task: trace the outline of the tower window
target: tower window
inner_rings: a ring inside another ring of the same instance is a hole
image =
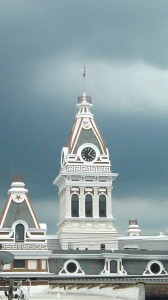
[[[100,194],[99,197],[99,217],[106,217],[106,196],[104,194]]]
[[[79,196],[76,194],[72,194],[71,201],[71,216],[74,217],[79,217]]]
[[[24,242],[25,234],[25,228],[23,224],[17,224],[15,228],[15,242]]]
[[[86,194],[85,199],[85,216],[88,217],[92,217],[93,215],[92,200],[92,195],[90,194]]]

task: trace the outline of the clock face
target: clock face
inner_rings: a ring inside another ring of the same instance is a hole
[[[63,147],[62,149],[61,156],[61,166],[62,168],[65,164],[67,159],[68,150],[67,147]]]
[[[90,129],[91,126],[89,118],[84,118],[83,121],[83,128],[86,129]]]
[[[96,157],[96,151],[91,147],[86,147],[81,151],[81,155],[84,161],[85,160],[86,162],[90,162],[93,161]]]

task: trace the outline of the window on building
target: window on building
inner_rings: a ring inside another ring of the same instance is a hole
[[[42,260],[41,263],[41,269],[45,270],[47,267],[47,261],[46,260]]]
[[[92,195],[90,194],[86,194],[85,199],[85,216],[88,217],[92,217],[93,216],[93,212],[92,209],[93,211],[92,204]]]
[[[150,269],[151,273],[156,274],[158,274],[160,272],[161,268],[159,264],[155,262],[156,263],[152,263],[150,266]]]
[[[66,267],[67,271],[70,273],[75,273],[77,270],[77,264],[74,262],[69,262]]]
[[[25,234],[25,228],[23,224],[17,224],[15,228],[15,242],[24,242]]]
[[[117,261],[115,260],[111,260],[110,263],[110,273],[117,273]]]
[[[6,264],[3,266],[3,270],[10,270],[11,268],[11,264]]]
[[[100,194],[99,197],[99,217],[106,217],[106,196],[104,194]]]
[[[25,260],[14,260],[13,264],[13,268],[25,268]]]
[[[74,217],[79,217],[79,196],[76,194],[72,194],[71,199],[71,216]]]
[[[35,270],[37,269],[37,260],[28,260],[28,269]]]

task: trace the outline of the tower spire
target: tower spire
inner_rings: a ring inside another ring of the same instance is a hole
[[[118,234],[113,224],[112,205],[112,183],[118,174],[112,172],[111,167],[111,163],[108,150],[99,131],[95,122],[94,117],[90,110],[92,106],[91,97],[87,95],[85,90],[86,70],[86,66],[84,65],[82,74],[83,80],[83,88],[82,95],[78,97],[78,101],[77,106],[79,110],[75,118],[67,144],[67,147],[63,147],[61,155],[61,167],[60,172],[53,183],[59,187],[60,214],[58,232],[58,236],[62,249],[68,249],[70,244],[72,249],[78,249],[82,250],[86,249],[93,250],[104,249],[108,250],[113,249],[118,249]]]

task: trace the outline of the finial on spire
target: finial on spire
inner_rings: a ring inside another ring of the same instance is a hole
[[[86,85],[86,67],[84,63],[83,70],[83,90],[85,93]]]
[[[84,63],[83,71],[83,75],[85,78],[86,74],[86,67]]]
[[[15,182],[24,182],[24,177],[22,176],[15,175],[12,177],[12,181]]]
[[[89,103],[90,106],[90,103],[92,107],[91,101],[91,97],[89,96],[87,96],[86,91],[86,66],[84,63],[83,68],[83,74],[82,72],[83,78],[83,90],[82,95],[78,97],[78,104],[83,103],[81,102],[85,103],[86,106],[86,103]]]

